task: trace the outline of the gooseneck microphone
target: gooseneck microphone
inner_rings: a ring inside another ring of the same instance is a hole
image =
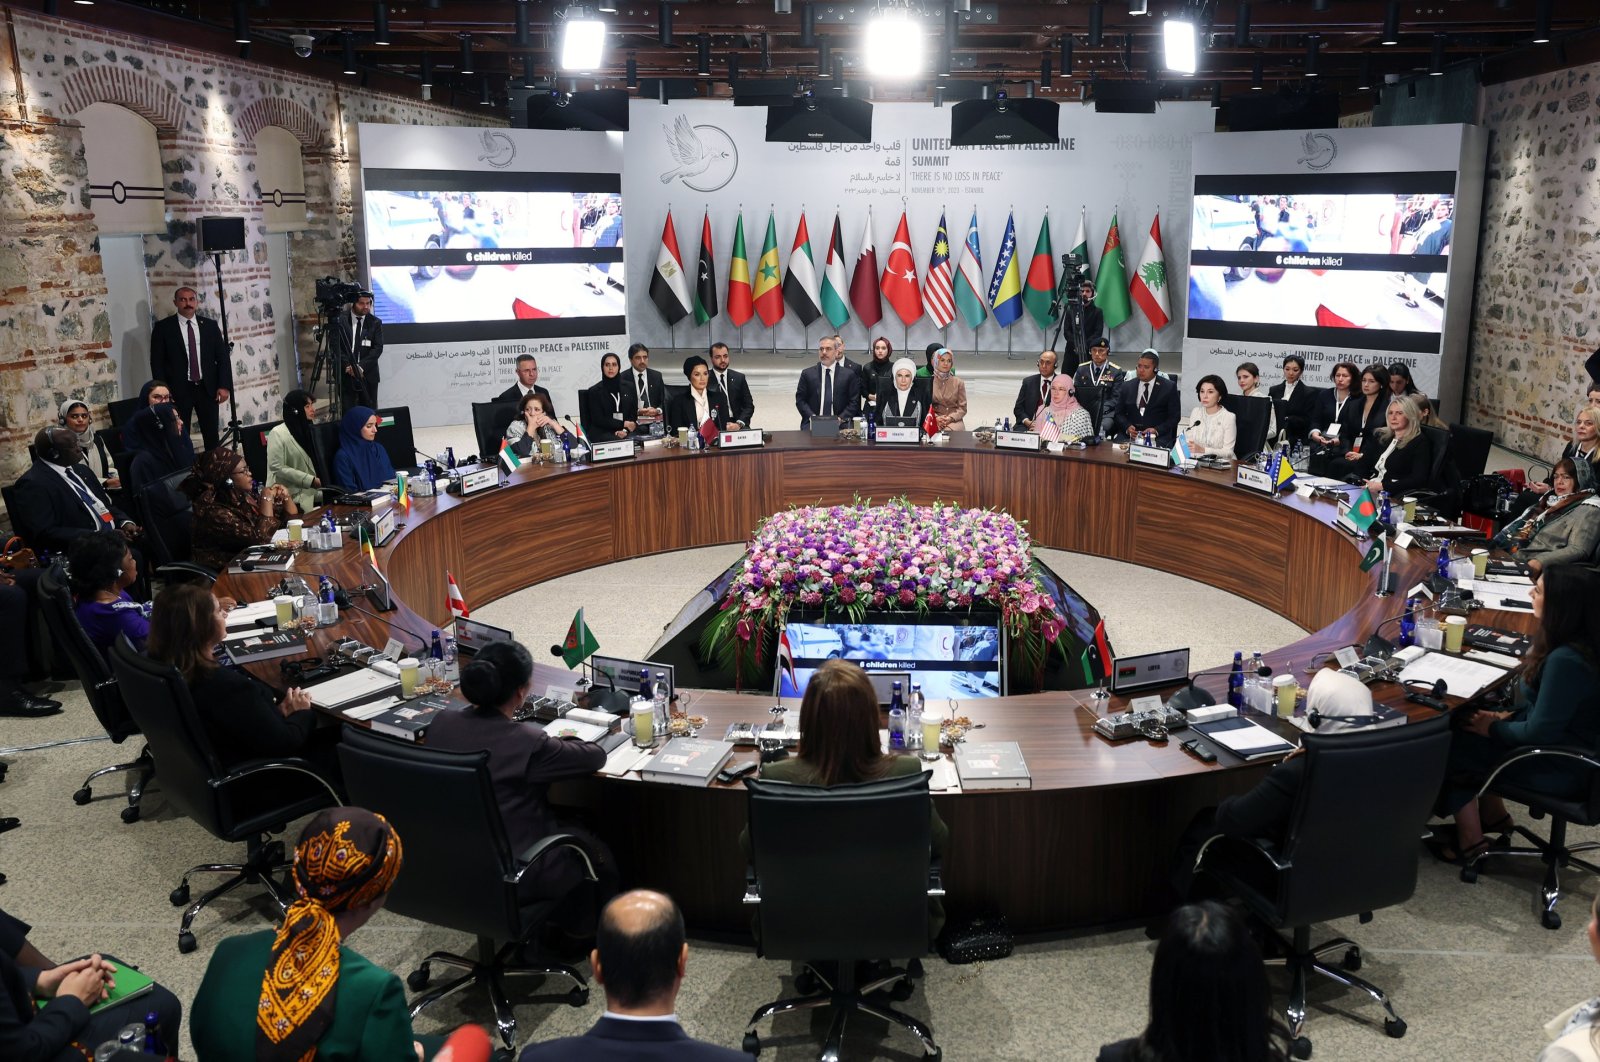
[[[378,620],[393,629],[417,639],[420,646],[424,648],[429,647],[430,639],[422,636],[415,632],[401,626],[386,618],[357,605],[351,599],[350,608],[371,618]]]

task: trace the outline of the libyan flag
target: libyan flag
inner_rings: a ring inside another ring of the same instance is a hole
[[[583,608],[578,608],[562,646],[562,657],[569,669],[577,667],[581,662],[599,649],[599,643],[585,623]]]
[[[1111,674],[1112,653],[1108,643],[1103,619],[1097,623],[1092,641],[1085,646],[1080,658],[1085,680],[1089,683],[1102,682]]]

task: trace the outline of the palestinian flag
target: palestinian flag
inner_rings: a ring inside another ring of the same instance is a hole
[[[824,274],[821,279],[820,294],[822,312],[836,330],[849,321],[851,316],[847,301],[849,290],[843,259],[844,250],[840,220],[837,213],[826,253]]]

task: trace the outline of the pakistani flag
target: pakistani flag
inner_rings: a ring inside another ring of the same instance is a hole
[[[601,647],[585,622],[583,609],[579,607],[572,621],[562,647],[562,657],[569,669],[574,668]]]
[[[842,229],[837,211],[826,254],[825,267],[821,282],[820,295],[821,309],[834,329],[842,328],[851,316],[848,302],[849,286],[843,261]]]
[[[1073,245],[1068,252],[1075,255],[1082,264],[1079,271],[1082,278],[1088,279],[1092,271],[1089,258],[1089,250],[1087,242],[1085,212],[1080,209],[1080,218]]]
[[[1360,565],[1360,570],[1365,573],[1383,562],[1386,551],[1385,539],[1381,535],[1374,538]]]

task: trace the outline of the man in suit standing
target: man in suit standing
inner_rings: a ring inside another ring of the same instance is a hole
[[[516,359],[515,368],[518,381],[494,397],[494,402],[512,403],[519,406],[523,398],[530,392],[541,394],[554,410],[554,405],[548,390],[537,385],[538,369],[536,358],[530,354],[520,354]]]
[[[336,333],[343,345],[341,388],[345,409],[360,405],[378,409],[379,361],[383,350],[382,321],[372,313],[373,293],[362,290],[347,310],[335,320]]]
[[[796,394],[796,406],[801,418],[801,430],[807,429],[813,416],[841,416],[854,418],[860,414],[860,375],[857,369],[836,363],[841,347],[836,345],[832,336],[820,338],[818,346],[819,361],[801,372]]]
[[[1057,371],[1058,357],[1056,351],[1046,350],[1041,353],[1037,363],[1039,371],[1026,377],[1021,386],[1013,411],[1012,423],[1017,431],[1030,430],[1033,426],[1032,419],[1042,404],[1047,405],[1050,401],[1050,391]]]
[[[688,951],[682,914],[668,895],[639,889],[614,898],[603,910],[596,933],[596,946],[590,955],[594,978],[604,989],[607,1004],[604,1014],[586,1034],[532,1044],[523,1051],[518,1062],[610,1062],[667,1057],[698,1062],[749,1062],[741,1052],[690,1038],[675,1016],[675,1002],[685,977]]]
[[[1134,378],[1126,380],[1119,389],[1113,432],[1114,436],[1131,439],[1148,429],[1156,432],[1156,445],[1170,448],[1175,442],[1177,425],[1180,414],[1176,383],[1158,375],[1159,354],[1152,349],[1146,349],[1140,354]]]
[[[175,314],[157,322],[152,329],[150,345],[152,378],[169,383],[181,419],[187,424],[198,420],[206,450],[218,445],[218,407],[229,400],[232,387],[231,357],[218,324],[213,319],[197,317],[198,295],[193,287],[183,286],[174,293]]]
[[[729,419],[728,430],[738,430],[749,427],[753,421],[754,407],[753,397],[744,374],[730,368],[730,351],[727,343],[715,342],[708,349],[714,384],[726,397]]]
[[[1275,407],[1277,423],[1287,432],[1291,441],[1304,442],[1311,428],[1311,418],[1315,395],[1314,390],[1302,382],[1304,359],[1298,355],[1291,354],[1285,357],[1282,363],[1284,381],[1269,388],[1269,395]]]
[[[1080,403],[1096,416],[1096,433],[1105,436],[1110,434],[1115,411],[1117,389],[1126,375],[1123,370],[1109,360],[1109,341],[1102,335],[1091,339],[1089,359],[1078,366],[1073,379],[1074,389]]]
[[[661,434],[667,397],[666,385],[660,372],[649,368],[650,349],[642,343],[633,343],[628,352],[630,368],[625,374],[624,389],[632,393],[635,399],[636,413],[635,419],[640,434]]]

